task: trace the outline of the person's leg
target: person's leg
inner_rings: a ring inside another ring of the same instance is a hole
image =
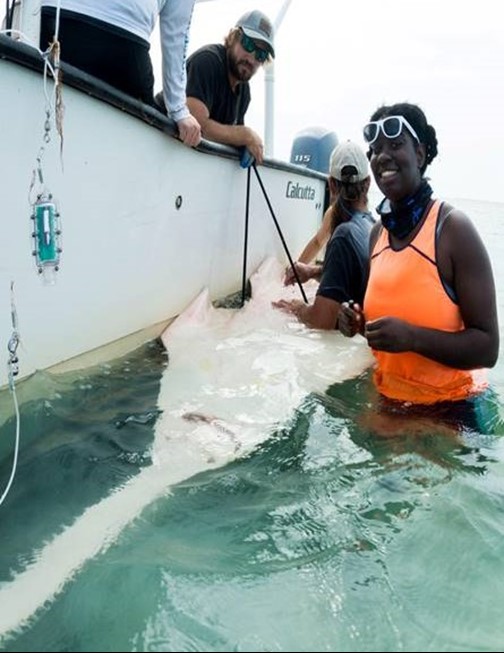
[[[149,50],[149,44],[123,30],[107,24],[75,13],[62,10],[60,15],[59,40],[61,47],[61,60],[74,66],[96,77],[133,97],[149,104],[154,104],[153,91],[154,79]],[[40,47],[44,51],[53,40],[55,29],[55,9],[42,7]]]

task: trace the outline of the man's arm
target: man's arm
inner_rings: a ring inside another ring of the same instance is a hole
[[[245,146],[259,164],[263,162],[264,153],[262,140],[257,133],[248,127],[241,125],[226,125],[210,118],[209,108],[200,100],[194,97],[187,97],[188,108],[191,113],[201,126],[203,137],[212,141],[236,147],[240,147]]]
[[[327,330],[333,330],[337,328],[340,308],[340,303],[331,299],[317,295],[313,304],[306,304],[300,300],[281,300],[272,302],[273,307],[278,308],[284,312],[295,315],[299,321],[311,328]]]

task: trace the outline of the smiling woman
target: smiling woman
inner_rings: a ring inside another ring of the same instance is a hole
[[[383,410],[405,410],[405,404],[443,406],[443,413],[450,404],[454,411],[467,403],[469,414],[474,399],[488,387],[480,369],[494,366],[497,360],[499,341],[495,288],[489,256],[479,235],[466,215],[444,202],[432,199],[433,190],[423,174],[438,153],[436,132],[417,105],[403,103],[378,108],[364,128],[364,138],[368,143],[371,168],[376,182],[385,198],[376,209],[382,219],[373,229],[370,240],[370,272],[364,300],[364,313],[358,305],[345,305],[339,328],[348,336],[359,331],[365,336],[376,360],[374,379],[376,387],[383,399]]]

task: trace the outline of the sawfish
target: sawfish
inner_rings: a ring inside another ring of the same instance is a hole
[[[152,463],[99,502],[89,507],[71,524],[36,551],[25,568],[0,586],[0,644],[14,631],[19,630],[51,603],[88,560],[104,552],[145,508],[159,497],[169,494],[170,487],[203,471],[222,466],[236,459],[250,454],[289,420],[308,393],[325,391],[329,385],[357,376],[371,364],[371,355],[364,339],[347,339],[337,332],[312,330],[299,323],[294,317],[272,307],[272,301],[282,298],[291,299],[297,294],[298,288],[282,286],[284,268],[276,259],[267,259],[251,277],[251,297],[242,308],[218,308],[213,305],[206,289],[163,332],[161,338],[170,358],[161,380],[158,401],[159,414],[155,424],[151,455]],[[313,297],[317,285],[305,284],[306,294]]]

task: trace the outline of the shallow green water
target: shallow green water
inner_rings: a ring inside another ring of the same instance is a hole
[[[501,651],[504,632],[504,448],[502,416],[504,361],[490,374],[495,391],[496,435],[465,431],[457,438],[446,438],[434,429],[419,435],[410,430],[391,439],[374,438],[361,424],[370,385],[368,374],[309,396],[269,439],[244,458],[185,480],[150,503],[105,549],[88,560],[46,605],[19,629],[0,640],[0,651],[288,651]],[[15,483],[0,511],[0,591],[32,564],[36,566],[43,543],[80,517],[84,510],[150,467],[160,381],[167,366],[166,353],[153,342],[124,359],[98,369],[96,373],[56,379],[40,374],[30,382],[46,387],[46,397],[22,404],[22,448]],[[490,239],[497,280],[504,265],[499,239]],[[504,215],[503,205],[491,205],[487,236]],[[0,441],[12,440],[12,419],[0,427]],[[0,478],[7,479],[11,460],[2,460]]]
[[[4,650],[90,651],[95,650],[280,650],[498,650],[502,639],[504,528],[504,440],[473,433],[463,445],[432,435],[420,439],[407,436],[388,441],[363,440],[351,420],[341,415],[329,398],[312,396],[298,409],[291,422],[247,458],[187,480],[147,507],[106,552],[89,561],[58,597],[17,636],[6,640]],[[88,408],[90,427],[84,439],[52,447],[21,464],[15,489],[2,514],[2,572],[27,563],[33,544],[80,512],[85,504],[137,471],[147,460],[150,425],[131,421],[119,428],[119,412],[102,421],[100,404],[96,413]],[[108,435],[99,424],[108,424]]]

